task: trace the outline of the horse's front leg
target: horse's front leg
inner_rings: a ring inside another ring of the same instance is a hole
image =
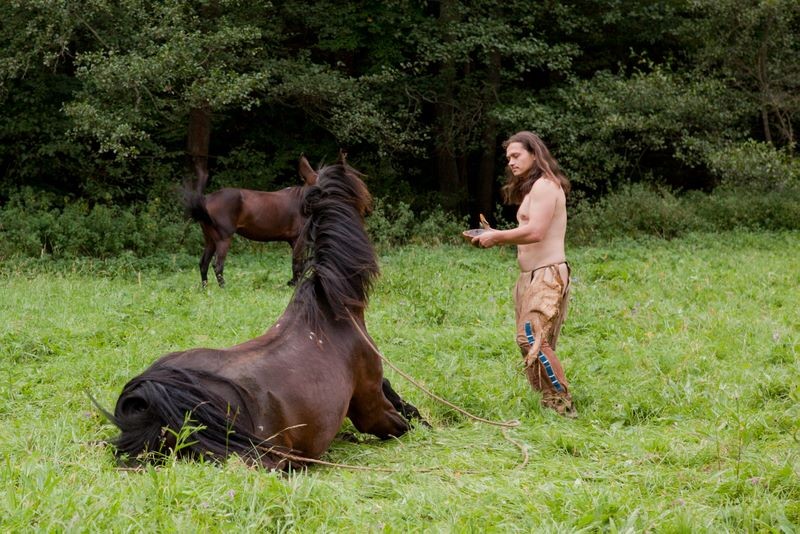
[[[359,385],[350,402],[348,416],[358,431],[372,434],[382,439],[387,439],[391,437],[398,437],[406,433],[411,428],[408,422],[385,396],[382,389],[382,383],[377,380],[372,383]]]
[[[421,415],[418,409],[413,405],[407,402],[398,395],[393,389],[389,381],[384,377],[382,381],[382,390],[384,395],[391,403],[394,407],[404,418],[410,422],[414,419],[418,419],[424,426],[430,427],[430,425]]]

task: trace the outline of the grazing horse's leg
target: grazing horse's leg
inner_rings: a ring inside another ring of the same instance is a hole
[[[303,254],[302,247],[297,246],[299,240],[295,239],[288,242],[292,249],[292,277],[288,284],[290,286],[295,286],[302,273],[302,262]]]
[[[201,283],[203,288],[207,287],[208,279],[208,270],[211,259],[214,255],[215,247],[214,243],[209,237],[205,237],[205,241],[204,250],[200,262]]]
[[[413,419],[419,419],[423,425],[430,427],[430,424],[424,419],[422,417],[418,409],[413,405],[403,400],[393,389],[388,379],[383,378],[382,385],[382,390],[385,396],[399,413],[409,421]]]
[[[216,278],[220,287],[224,287],[225,281],[223,276],[224,264],[231,243],[232,237],[231,236],[216,242],[216,256],[215,267],[214,267]]]

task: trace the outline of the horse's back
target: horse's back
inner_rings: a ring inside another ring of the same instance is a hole
[[[223,188],[205,196],[205,208],[215,228],[219,231],[226,237],[235,233],[238,219],[242,210],[243,202],[243,197],[240,190],[235,188]]]
[[[219,396],[226,399],[230,406],[221,408],[236,411],[248,419],[246,426],[262,439],[273,438],[274,442],[311,456],[318,456],[327,449],[346,417],[356,380],[350,347],[320,336],[307,328],[302,329],[289,319],[282,325],[283,317],[263,335],[238,345],[224,349],[196,349],[168,355],[159,360],[158,365],[175,367],[200,373],[204,376],[204,383]],[[237,384],[237,389],[231,389],[229,384]]]
[[[301,231],[303,220],[300,209],[301,195],[298,187],[291,187],[283,190],[271,192],[248,190],[241,190],[242,205],[237,220],[237,233],[248,239],[259,241],[274,241],[283,240],[291,242],[295,240]]]

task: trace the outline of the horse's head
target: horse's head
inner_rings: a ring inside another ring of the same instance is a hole
[[[301,237],[305,253],[303,281],[298,285],[295,297],[304,304],[312,322],[318,322],[319,314],[329,312],[338,319],[347,319],[351,311],[360,312],[366,307],[369,289],[379,271],[376,257],[364,225],[364,217],[372,209],[372,198],[358,171],[346,164],[338,163],[320,168],[316,185],[305,188],[301,213],[307,218]]]
[[[353,207],[362,219],[371,213],[373,205],[373,200],[360,172],[346,164],[339,163],[324,167],[319,171],[317,184],[306,192],[302,210],[305,216],[312,216],[319,201],[324,198],[336,199],[336,202]]]

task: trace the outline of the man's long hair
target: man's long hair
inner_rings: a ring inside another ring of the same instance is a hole
[[[517,142],[521,143],[524,149],[534,155],[534,165],[526,175],[515,177],[507,166],[506,170],[507,180],[502,189],[503,198],[507,204],[519,205],[530,190],[535,181],[542,177],[551,179],[558,183],[567,196],[572,188],[569,180],[560,168],[558,163],[538,135],[528,131],[521,131],[508,138],[502,145],[504,150],[511,144]]]

